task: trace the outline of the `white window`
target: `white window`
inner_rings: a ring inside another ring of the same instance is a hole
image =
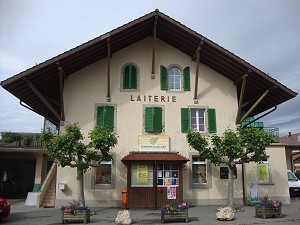
[[[193,130],[200,132],[206,132],[205,119],[205,109],[198,109],[190,108],[191,112],[190,123]]]
[[[180,70],[176,67],[171,67],[168,71],[168,79],[169,83],[168,84],[169,90],[181,90],[181,74]]]
[[[258,163],[258,182],[261,183],[269,183],[271,182],[270,177],[270,171],[269,162],[267,161],[262,161]]]
[[[153,165],[151,164],[132,164],[131,167],[131,186],[134,187],[153,187]]]
[[[192,183],[195,184],[207,184],[207,164],[206,160],[202,159],[198,156],[193,156],[192,159]]]

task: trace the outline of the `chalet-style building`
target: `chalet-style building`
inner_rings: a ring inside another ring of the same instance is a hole
[[[45,117],[60,128],[62,134],[66,124],[78,122],[88,143],[88,132],[97,125],[105,124],[116,130],[119,136],[118,144],[112,151],[115,158],[110,162],[103,162],[85,174],[85,192],[86,204],[90,206],[121,206],[121,189],[128,190],[128,208],[154,208],[172,202],[186,202],[191,205],[204,204],[225,204],[227,199],[227,175],[226,168],[216,167],[189,148],[186,138],[187,129],[191,127],[207,136],[216,134],[220,135],[228,128],[234,129],[239,125],[256,124],[261,128],[262,124],[254,120],[255,116],[269,113],[282,103],[296,96],[295,92],[242,59],[203,36],[157,10],[148,14],[29,69],[2,82],[1,85],[27,105],[35,112]],[[270,158],[266,162],[246,164],[237,168],[235,183],[235,197],[237,202],[249,201],[251,183],[258,183],[259,196],[268,194],[281,200],[285,203],[290,203],[286,169],[286,155],[284,146],[274,143],[266,149]],[[58,208],[62,204],[76,198],[76,169],[58,167],[56,172],[54,166],[49,181],[56,178],[55,204]]]

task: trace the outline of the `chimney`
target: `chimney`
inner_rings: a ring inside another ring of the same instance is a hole
[[[291,134],[291,132],[289,132],[288,137],[289,137],[293,136]]]

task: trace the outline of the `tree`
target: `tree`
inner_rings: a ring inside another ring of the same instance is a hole
[[[96,140],[92,140],[89,145],[82,143],[83,135],[81,134],[79,125],[75,123],[76,124],[68,124],[65,129],[65,133],[61,135],[57,136],[53,136],[53,134],[49,132],[42,132],[40,137],[41,141],[45,143],[45,147],[47,154],[51,157],[55,159],[59,166],[63,167],[68,166],[77,169],[77,174],[76,178],[77,182],[77,190],[78,200],[81,204],[85,206],[84,188],[83,187],[84,181],[83,174],[92,166],[94,160],[101,161],[109,158],[97,154],[97,152],[89,147],[93,146],[99,142],[106,143],[106,147],[109,149],[114,146],[117,142],[111,147],[111,142],[106,141],[105,135],[116,138],[116,134],[112,131],[107,130],[105,127],[97,128],[99,127],[94,128],[99,132],[102,131],[103,135]],[[96,132],[94,136],[97,136]],[[106,155],[109,155],[108,151]]]
[[[231,129],[226,130],[222,136],[218,136],[216,135],[209,137],[202,136],[199,132],[189,130],[187,134],[187,140],[191,148],[192,148],[198,151],[200,156],[211,161],[214,165],[219,166],[224,163],[229,168],[228,179],[228,204],[230,207],[234,207],[233,198],[234,197],[233,178],[234,170],[237,164],[240,164],[252,162],[258,162],[266,160],[269,157],[266,153],[266,146],[268,146],[274,141],[274,137],[268,134],[261,129],[255,128],[243,128],[236,131],[229,130]],[[209,146],[209,141],[211,143]]]

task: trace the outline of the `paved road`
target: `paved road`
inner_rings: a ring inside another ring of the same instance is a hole
[[[254,224],[256,225],[261,224],[300,225],[300,198],[298,197],[292,199],[292,203],[289,205],[284,205],[282,209],[283,213],[283,218],[274,218],[264,219],[255,217],[255,208],[252,206],[242,206],[242,211],[235,213],[235,219],[232,221],[217,221],[215,218],[216,210],[221,206],[202,206],[190,207],[189,212],[189,224],[214,225],[250,225]],[[34,207],[24,206],[24,200],[9,200],[11,203],[11,215],[0,223],[2,225],[8,224],[21,225],[56,225],[61,224],[60,217],[61,219],[61,213],[59,209],[42,208],[38,209]],[[133,224],[160,224],[160,210],[140,210],[136,209],[130,211]],[[113,225],[116,216],[120,208],[92,208],[91,210],[96,213],[91,218],[90,224]],[[187,223],[169,222],[166,224],[173,224],[182,225]]]

